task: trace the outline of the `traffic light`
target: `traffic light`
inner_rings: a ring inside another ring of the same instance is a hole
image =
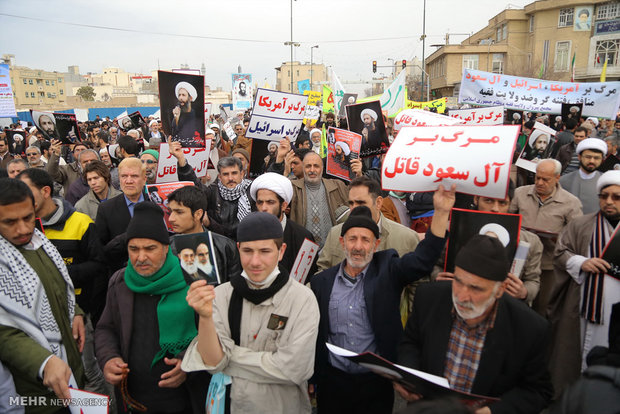
[[[372,63],[373,73],[376,73],[377,69],[377,61],[373,61]]]
[[[402,60],[402,69],[405,69],[407,65],[407,61],[406,60]]]

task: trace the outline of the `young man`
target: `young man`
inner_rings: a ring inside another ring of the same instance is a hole
[[[188,302],[200,316],[197,338],[190,344],[184,357],[182,367],[184,371],[208,370],[212,374],[221,372],[232,377],[230,396],[230,414],[251,412],[288,413],[311,413],[311,408],[307,390],[307,380],[312,374],[319,315],[318,306],[311,291],[290,278],[287,271],[277,266],[287,246],[282,242],[283,233],[282,225],[274,215],[255,211],[242,220],[237,229],[237,240],[243,270],[241,274],[231,275],[230,281],[215,288],[203,280],[192,283],[187,298]]]
[[[117,190],[110,184],[111,180],[110,171],[102,161],[93,161],[84,168],[83,176],[90,189],[87,194],[80,199],[75,205],[76,210],[88,215],[94,222],[100,203],[121,194],[120,190]]]

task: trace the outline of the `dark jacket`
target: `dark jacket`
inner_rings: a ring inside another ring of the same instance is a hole
[[[83,178],[79,178],[70,185],[68,190],[64,197],[71,205],[75,206],[76,203],[90,191],[90,188]]]
[[[557,153],[556,159],[562,164],[562,172],[566,169],[572,158],[572,157],[576,150],[576,145],[574,141],[560,147]]]
[[[96,322],[103,309],[108,281],[108,274],[102,252],[102,248],[96,233],[94,224],[88,216],[75,210],[66,200],[57,198],[55,202],[59,205],[58,209],[48,221],[43,222],[46,237],[51,241],[58,250],[64,260],[76,291],[76,300],[79,305],[86,313],[90,313]]]
[[[207,199],[207,214],[210,220],[210,224],[209,229],[215,232],[223,235],[233,240],[237,239],[237,228],[239,221],[237,217],[238,207],[238,200],[230,201],[223,199],[220,194],[218,187],[219,178],[214,183],[207,187],[203,186]],[[246,194],[250,202],[251,211],[256,211],[255,203],[250,195],[250,185],[246,190]]]
[[[369,320],[375,336],[375,342],[377,346],[377,354],[391,361],[396,361],[397,345],[401,338],[403,330],[399,309],[401,292],[405,286],[429,274],[440,255],[447,239],[437,237],[428,231],[424,240],[418,244],[416,250],[400,257],[396,251],[392,249],[375,252],[370,263],[364,279],[364,296],[368,312]],[[328,351],[325,344],[328,340],[329,328],[329,302],[339,264],[315,275],[311,281],[311,287],[317,298],[321,316],[317,341],[315,365],[315,376],[319,381],[328,363]]]
[[[102,371],[107,361],[115,357],[120,357],[132,368],[129,360],[132,332],[132,327],[134,319],[134,299],[136,294],[129,289],[125,283],[124,278],[125,267],[114,273],[110,280],[105,308],[95,331],[95,350],[98,363]],[[186,380],[182,386],[186,387],[189,393],[194,413],[204,412],[204,406],[210,379],[210,375],[205,371],[188,373]],[[121,395],[116,388],[117,399]]]
[[[108,266],[112,272],[126,266],[128,258],[125,236],[126,230],[131,219],[131,216],[123,193],[100,203],[95,222],[97,233],[107,260]]]
[[[501,398],[501,401],[488,405],[493,414],[512,413],[538,413],[549,404],[553,391],[547,366],[547,360],[550,341],[549,323],[522,302],[505,293],[499,300],[495,324],[487,333],[474,383],[472,389],[472,393]],[[398,349],[398,363],[402,365],[440,376],[444,376],[445,362],[453,319],[453,310],[451,282],[434,282],[417,287],[412,313],[406,325],[402,341]]]

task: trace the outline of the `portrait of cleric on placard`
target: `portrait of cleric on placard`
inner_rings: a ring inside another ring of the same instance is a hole
[[[172,72],[158,71],[160,104],[162,124],[165,135],[171,140],[180,142],[182,147],[201,148],[205,147],[204,131],[204,76]]]
[[[76,115],[72,114],[58,113],[42,112],[31,110],[31,115],[34,123],[37,128],[47,140],[59,140],[64,144],[71,144],[80,140],[79,130]]]
[[[197,280],[204,279],[210,284],[216,285],[220,284],[220,278],[214,253],[212,235],[208,232],[196,234],[180,235],[173,237],[171,247],[172,251],[178,258],[184,275],[187,282],[190,283]]]

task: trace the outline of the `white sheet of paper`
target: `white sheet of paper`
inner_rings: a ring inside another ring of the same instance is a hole
[[[306,279],[313,262],[319,250],[319,245],[307,239],[305,239],[299,251],[292,268],[290,276],[302,284],[305,284]]]
[[[70,404],[69,409],[72,414],[108,414],[109,397],[107,396],[81,390],[70,388],[69,391],[72,399]]]

